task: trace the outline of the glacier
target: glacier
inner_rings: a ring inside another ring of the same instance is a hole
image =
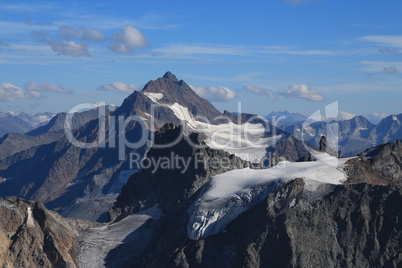
[[[229,153],[234,154],[244,160],[252,162],[260,162],[267,154],[266,148],[275,145],[280,140],[284,138],[284,135],[280,134],[269,137],[264,136],[266,129],[264,125],[260,123],[251,123],[247,122],[243,124],[236,124],[232,122],[229,122],[216,125],[198,120],[189,112],[188,108],[176,103],[170,105],[160,104],[171,109],[179,120],[183,121],[187,131],[193,131],[205,134],[207,138],[205,141],[210,148],[223,150]],[[157,104],[157,101],[154,97],[153,99]]]
[[[187,234],[189,238],[194,240],[203,239],[223,231],[227,225],[243,212],[251,208],[258,203],[268,197],[269,194],[277,190],[286,183],[297,178],[303,178],[305,182],[305,190],[318,196],[317,192],[322,191],[326,185],[337,185],[346,180],[346,175],[344,171],[345,162],[351,158],[338,159],[325,153],[314,153],[314,157],[318,160],[309,162],[293,162],[283,161],[272,167],[267,169],[253,169],[247,168],[234,170],[214,176],[208,183],[188,210],[189,220],[187,227]]]

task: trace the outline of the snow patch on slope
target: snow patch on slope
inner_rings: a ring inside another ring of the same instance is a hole
[[[154,102],[156,103],[165,96],[161,93],[144,92],[143,92],[143,94],[147,96],[149,98]]]
[[[343,170],[345,163],[350,158],[338,159],[325,153],[318,153],[314,155],[317,161],[309,162],[292,162],[284,161],[273,167],[268,169],[253,169],[247,168],[238,170],[234,170],[214,176],[207,185],[205,190],[197,199],[189,210],[190,218],[187,228],[189,238],[194,240],[207,237],[220,232],[233,220],[243,212],[249,209],[286,183],[296,178],[303,178],[306,184],[305,189],[311,192],[319,192],[320,186],[329,184],[333,185],[340,184],[346,179],[346,175]]]
[[[34,221],[33,219],[32,210],[30,206],[28,206],[27,209],[27,218],[26,223],[27,227],[35,227]]]

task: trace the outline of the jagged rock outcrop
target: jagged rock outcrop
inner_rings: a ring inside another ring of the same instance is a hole
[[[310,149],[316,149],[315,147],[307,143],[303,142],[290,135],[285,139],[279,140],[273,148],[268,148],[266,158],[270,160],[268,167],[276,164],[283,160],[294,162],[299,161],[311,161],[312,159],[310,153]]]
[[[362,153],[356,158],[349,160],[345,169],[348,175],[347,183],[365,183],[383,185],[402,185],[402,142],[398,139],[395,143],[391,141],[385,144],[369,149]]]
[[[330,146],[325,135],[323,135],[320,140],[319,143],[319,151],[328,153],[329,154],[335,156],[339,158],[341,157],[341,152],[340,150],[336,151],[335,149]]]
[[[79,230],[87,228],[92,224],[84,221],[63,218],[56,213],[47,210],[41,203],[27,201],[19,198],[11,197],[4,200],[0,198],[0,267],[13,267],[17,268],[28,267],[79,267],[78,262],[77,255],[79,251],[78,243]]]
[[[319,145],[319,151],[326,152],[327,152],[327,149],[328,145],[326,137],[323,135],[320,140]]]

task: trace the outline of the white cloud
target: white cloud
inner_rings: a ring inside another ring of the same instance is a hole
[[[221,102],[229,101],[233,99],[237,96],[237,93],[224,86],[194,86],[190,85],[190,88],[200,96],[210,101]]]
[[[360,38],[361,41],[376,43],[383,46],[387,46],[399,48],[402,48],[402,36],[400,35],[372,35],[370,36],[365,36]]]
[[[40,98],[41,96],[40,92],[24,90],[16,86],[9,83],[4,83],[0,84],[0,101],[12,101],[17,99],[34,98]]]
[[[56,52],[60,54],[60,55],[64,55],[76,57],[86,56],[90,56],[89,52],[88,51],[88,46],[86,42],[78,42],[72,41],[64,42],[58,39],[53,39],[49,41],[48,42],[48,43],[54,52]]]
[[[312,101],[320,101],[324,100],[324,99],[323,95],[322,95],[315,90],[307,87],[305,84],[292,84],[290,85],[289,85],[287,90],[283,93],[284,96],[305,99]]]
[[[85,41],[101,42],[106,40],[106,38],[104,34],[98,30],[94,28],[91,28],[83,27],[79,29],[75,29],[70,26],[64,25],[59,27],[59,34],[62,38],[67,40],[76,39],[87,40]]]
[[[35,91],[39,92],[42,91],[60,93],[70,93],[71,91],[64,87],[56,85],[46,82],[41,82],[40,84],[33,82],[30,81],[26,83],[25,89],[28,91]]]
[[[134,91],[139,89],[139,87],[133,84],[120,82],[113,82],[110,84],[106,84],[101,86],[96,89],[99,91],[108,91],[124,93],[130,93],[130,94]]]
[[[125,31],[123,32],[119,32],[115,33],[112,37],[113,40],[109,47],[112,51],[117,53],[128,54],[132,52],[137,48],[141,48],[146,46],[148,44],[147,40],[141,31],[129,25],[121,28]]]
[[[38,98],[42,97],[42,92],[68,93],[72,92],[66,88],[49,83],[45,82],[41,82],[40,84],[33,82],[27,82],[24,89],[21,88],[9,83],[4,83],[0,84],[0,101],[12,101],[18,99]]]
[[[383,68],[383,71],[390,74],[394,74],[398,72],[398,69],[394,66],[387,66]]]
[[[252,85],[246,85],[242,87],[249,92],[256,95],[262,95],[267,96],[272,100],[276,100],[277,98],[277,96],[273,93],[264,88]]]

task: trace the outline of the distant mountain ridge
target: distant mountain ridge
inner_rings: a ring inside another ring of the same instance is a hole
[[[25,133],[36,128],[45,124],[51,120],[55,115],[55,114],[47,112],[45,113],[30,114],[26,113],[21,113],[17,114],[9,112],[0,112],[0,137],[8,133]]]
[[[299,113],[291,113],[286,110],[284,111],[272,112],[264,117],[271,122],[277,122],[276,126],[281,127],[282,127],[298,123],[307,119],[308,118],[304,115]]]
[[[300,140],[306,141],[317,146],[322,135],[328,136],[327,132],[336,127],[338,128],[338,138],[339,148],[342,152],[342,156],[353,156],[369,148],[391,141],[395,141],[402,138],[402,114],[397,115],[390,115],[381,120],[378,124],[372,124],[368,119],[363,116],[356,116],[349,120],[345,120],[329,122],[316,122],[306,125],[303,129],[303,122],[287,126],[283,129],[290,133]]]

